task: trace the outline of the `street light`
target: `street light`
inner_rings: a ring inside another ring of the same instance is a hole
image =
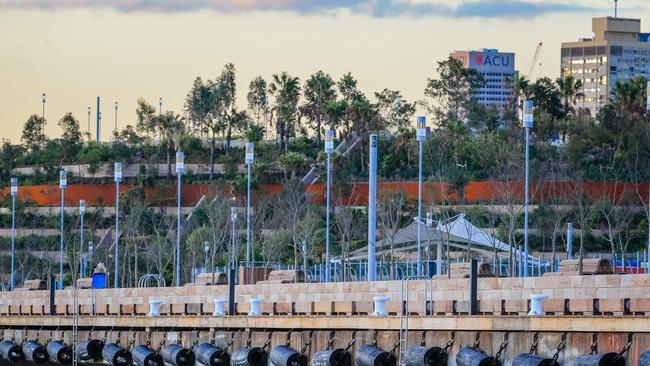
[[[177,175],[177,232],[176,255],[176,286],[179,287],[180,285],[180,252],[181,230],[181,178],[184,171],[184,153],[179,150],[176,154],[176,164],[175,168]]]
[[[16,198],[18,190],[18,178],[10,178],[11,185],[12,207],[12,219],[11,242],[11,269],[10,286],[10,290],[14,290],[15,278],[15,214]]]
[[[523,112],[522,123],[525,130],[525,199],[524,248],[523,275],[524,277],[528,277],[528,266],[529,244],[528,237],[529,215],[528,200],[529,202],[529,154],[530,134],[530,130],[533,126],[534,119],[533,114],[534,106],[532,100],[525,100],[523,106]]]
[[[422,276],[421,240],[421,234],[422,188],[422,171],[423,149],[423,144],[426,138],[426,117],[421,116],[417,118],[416,140],[417,139],[419,146],[419,169],[418,200],[417,239],[417,276]]]
[[[42,93],[42,117],[43,121],[42,132],[43,136],[45,136],[45,109],[46,97],[46,93]]]
[[[426,258],[426,269],[427,267],[426,274],[428,276],[430,276],[430,262],[431,258],[430,249],[430,241],[431,243],[429,232],[430,229],[427,229],[427,237]],[[426,223],[425,223],[427,228],[431,228],[433,224],[433,219],[432,212],[427,212],[426,215]]]
[[[82,198],[79,202],[80,225],[80,242],[79,259],[80,263],[79,272],[79,278],[83,277],[84,271],[83,251],[84,233],[84,217],[86,210],[86,202]]]
[[[65,207],[64,202],[65,194],[65,190],[67,187],[67,172],[61,169],[60,174],[59,184],[61,192],[61,210],[60,217],[61,215],[60,226],[60,266],[59,277],[60,275],[59,284],[59,289],[63,288],[63,278],[64,273],[63,269],[64,255],[64,225]]]
[[[86,262],[85,267],[88,268],[91,266],[92,262],[92,258],[94,249],[94,245],[93,241],[89,241],[88,246],[88,257],[86,258]],[[92,277],[91,271],[89,269],[89,274]]]
[[[115,109],[115,125],[114,130],[116,131],[116,135],[117,137],[118,125],[117,127],[118,115],[118,101],[115,101],[114,107]]]
[[[229,281],[229,315],[235,315],[235,268],[236,256],[235,252],[236,244],[236,230],[235,226],[237,218],[237,213],[235,207],[231,207],[231,221],[232,225],[231,238],[231,259],[229,275],[228,277]]]
[[[89,105],[87,113],[88,115],[87,128],[87,132],[88,137],[89,141],[90,139],[91,134],[90,136],[91,116],[91,108]]]
[[[331,156],[334,150],[334,130],[327,130],[325,133],[325,145],[324,149],[327,156],[327,172],[326,195],[326,257],[325,282],[330,282],[331,271],[330,264],[330,205],[331,167]]]
[[[114,275],[114,288],[118,288],[119,268],[119,228],[119,191],[120,184],[123,179],[123,163],[119,162],[115,162],[114,167],[114,179],[116,186],[116,196],[115,217],[116,221],[115,228],[115,239],[114,243],[115,249],[115,257],[114,264],[115,262]]]
[[[245,162],[247,165],[247,237],[246,260],[249,264],[251,260],[251,255],[254,260],[254,253],[252,253],[251,240],[250,216],[250,212],[251,190],[251,174],[252,166],[254,162],[254,143],[248,141],[245,146]]]

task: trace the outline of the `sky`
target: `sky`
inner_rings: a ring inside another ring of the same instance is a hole
[[[92,107],[92,131],[94,135],[96,96],[102,97],[102,139],[108,139],[115,123],[114,102],[119,101],[117,117],[119,127],[134,123],[136,99],[143,97],[155,105],[163,98],[163,109],[182,113],[184,99],[195,78],[214,79],[226,63],[233,62],[236,66],[238,87],[237,104],[245,109],[248,83],[259,75],[269,80],[272,74],[285,71],[303,80],[316,71],[323,70],[337,79],[349,71],[358,79],[360,89],[370,95],[385,88],[400,90],[408,101],[421,100],[427,77],[436,77],[436,62],[444,59],[454,50],[493,48],[516,53],[516,69],[528,71],[538,42],[544,42],[535,76],[559,77],[560,43],[591,36],[591,17],[613,15],[614,0],[199,0],[0,0],[0,137],[19,142],[23,123],[30,115],[42,113],[41,95],[46,92],[45,115],[48,121],[46,132],[50,137],[61,135],[56,122],[67,112],[71,112],[80,120],[83,131],[87,129],[87,108]],[[650,3],[646,0],[620,0],[619,17],[642,18],[642,31],[650,32]]]

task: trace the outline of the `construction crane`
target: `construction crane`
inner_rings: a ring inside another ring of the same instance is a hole
[[[530,80],[532,80],[534,71],[537,66],[543,43],[544,42],[539,42],[535,51],[533,59],[528,72],[525,76]],[[541,66],[541,63],[538,64]]]

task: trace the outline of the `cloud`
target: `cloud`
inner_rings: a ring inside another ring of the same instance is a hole
[[[408,16],[415,17],[486,18],[533,17],[555,13],[591,12],[599,9],[571,2],[535,2],[528,0],[475,0],[463,1],[456,7],[443,4],[438,0],[428,2],[413,0],[0,0],[0,9],[34,9],[50,11],[83,8],[91,8],[110,9],[121,13],[143,12],[176,13],[209,10],[222,13],[231,13],[281,11],[295,12],[301,14],[327,14],[347,11],[357,14],[375,17],[387,17]]]

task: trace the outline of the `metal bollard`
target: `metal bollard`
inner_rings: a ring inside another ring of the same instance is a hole
[[[577,357],[574,365],[577,366],[625,366],[626,362],[624,357],[618,357],[618,353],[614,352],[599,354],[588,354],[582,355]]]
[[[84,361],[89,361],[100,362],[102,359],[102,351],[104,347],[104,343],[100,340],[96,339],[90,339],[77,344],[76,348],[76,352],[79,360]]]
[[[268,354],[263,348],[259,347],[253,347],[251,348],[244,348],[240,349],[233,353],[231,360],[232,366],[267,366],[268,362]]]
[[[108,343],[103,347],[102,354],[104,361],[113,366],[130,366],[132,362],[132,356],[130,352],[122,347],[115,343]]]
[[[404,362],[406,366],[447,366],[448,357],[447,353],[440,347],[412,346],[414,347],[409,347],[404,355]]]
[[[500,360],[495,360],[494,357],[490,356],[471,347],[465,347],[460,350],[456,356],[456,364],[459,366],[501,366]]]
[[[47,352],[51,360],[63,365],[68,365],[72,363],[73,355],[71,347],[67,346],[63,342],[56,340],[58,341],[51,341],[46,345]]]
[[[170,344],[163,349],[161,353],[163,360],[173,366],[194,366],[195,362],[195,356],[192,350],[184,348],[178,345],[174,344]]]
[[[140,345],[135,347],[132,353],[132,358],[136,365],[141,366],[164,366],[164,362],[161,355],[146,345]]]
[[[546,358],[530,354],[531,353],[523,353],[514,357],[512,361],[512,366],[559,366],[556,361],[550,358]]]
[[[373,345],[362,345],[357,351],[354,358],[356,366],[396,366],[396,359],[393,354],[385,351]]]
[[[283,345],[280,345],[273,348],[270,354],[270,361],[273,366],[308,366],[308,358],[303,354],[287,346]]]
[[[352,358],[350,352],[341,348],[336,349],[329,349],[316,352],[313,357],[311,364],[311,366],[351,366],[352,362]]]
[[[38,364],[45,363],[49,361],[49,356],[46,348],[39,343],[33,340],[31,341],[27,341],[23,343],[22,348],[26,360]]]
[[[0,342],[0,354],[2,359],[7,360],[11,362],[19,362],[25,359],[24,353],[19,345],[9,340],[4,341]]]
[[[202,343],[197,345],[195,349],[196,361],[205,366],[230,366],[230,362],[231,358],[229,353],[225,350],[219,347],[214,346],[212,343]]]

